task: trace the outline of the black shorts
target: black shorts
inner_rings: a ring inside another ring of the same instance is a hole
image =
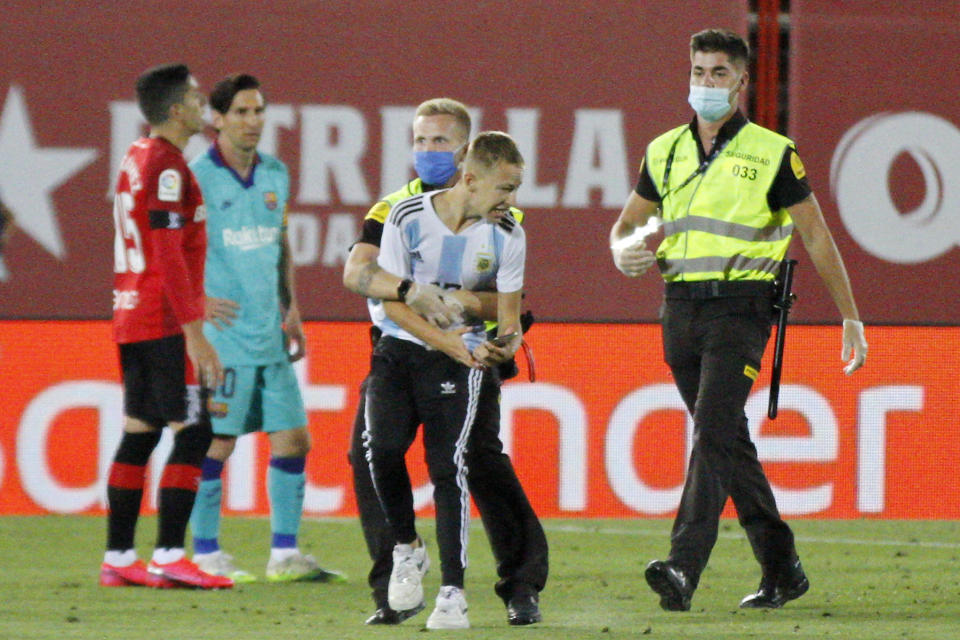
[[[185,340],[182,333],[160,339],[118,344],[124,389],[124,408],[126,416],[140,420],[160,429],[171,421],[193,424],[199,421],[201,404],[199,386],[186,384],[186,363]]]

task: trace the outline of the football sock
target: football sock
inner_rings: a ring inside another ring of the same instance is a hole
[[[152,561],[158,564],[168,564],[176,562],[185,557],[185,553],[183,548],[159,548],[159,547],[154,550],[152,557]]]
[[[125,551],[134,549],[134,535],[141,504],[145,479],[145,469],[147,462],[161,435],[159,431],[139,433],[124,432],[110,469],[107,486],[108,512],[107,550]]]
[[[301,520],[305,487],[305,457],[273,457],[270,461],[267,474],[268,494],[270,502],[271,515],[272,549],[297,549],[297,536]]]
[[[288,558],[295,555],[298,551],[297,547],[288,548],[272,548],[270,554],[270,559],[274,562],[282,562]]]
[[[190,518],[190,526],[193,538],[194,554],[203,554],[216,552],[220,549],[218,540],[221,516],[222,488],[221,474],[225,463],[207,456],[203,461],[201,469],[201,479]]]
[[[158,504],[158,531],[156,548],[182,549],[184,545],[186,527],[189,520],[201,474],[201,465],[208,449],[212,438],[209,425],[192,425],[182,428],[174,437],[174,444],[161,476]]]
[[[132,565],[137,559],[137,555],[135,549],[129,549],[125,551],[112,550],[114,551],[107,551],[104,556],[104,561],[105,563],[115,567],[126,567]]]

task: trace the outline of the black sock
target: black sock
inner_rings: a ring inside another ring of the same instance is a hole
[[[185,533],[192,509],[201,475],[201,466],[211,441],[211,433],[209,425],[192,425],[183,428],[175,435],[173,448],[164,468],[159,491],[158,510],[159,514],[157,548],[184,548]]]
[[[141,506],[146,464],[161,436],[159,431],[139,433],[124,433],[110,469],[107,488],[108,508],[108,525],[107,550],[123,551],[134,548],[134,539],[135,529]]]

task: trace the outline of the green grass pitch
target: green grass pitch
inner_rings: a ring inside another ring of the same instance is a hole
[[[786,638],[881,639],[960,638],[960,521],[792,521],[811,588],[806,596],[774,611],[739,611],[739,598],[756,588],[760,573],[736,521],[723,520],[720,538],[689,613],[662,612],[642,576],[646,561],[666,555],[670,523],[666,520],[548,520],[544,522],[551,546],[551,575],[542,599],[543,623],[529,627],[508,627],[502,604],[491,591],[496,573],[482,528],[473,524],[466,584],[471,630],[428,633],[433,636],[470,639],[539,638],[543,640],[635,638],[694,639]],[[103,518],[78,516],[0,517],[0,638],[51,640],[119,638],[141,640],[188,640],[420,638],[439,583],[436,565],[425,581],[429,609],[398,627],[366,627],[363,622],[373,609],[366,583],[368,560],[356,519],[305,520],[300,545],[327,566],[348,572],[347,584],[270,584],[263,581],[220,592],[98,587],[97,576],[105,533]],[[268,522],[262,519],[226,518],[222,543],[235,556],[239,565],[262,576],[267,556]],[[147,558],[156,520],[145,517],[138,526],[141,557]],[[421,521],[420,529],[437,561],[431,521]]]

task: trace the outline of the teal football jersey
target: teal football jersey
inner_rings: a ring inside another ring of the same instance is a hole
[[[202,191],[207,213],[208,246],[205,267],[205,290],[207,296],[233,300],[240,305],[232,325],[219,330],[209,322],[204,325],[205,334],[214,346],[225,366],[233,365],[268,364],[286,358],[282,329],[281,306],[279,296],[281,239],[285,229],[285,211],[289,195],[289,176],[285,165],[275,157],[262,153],[248,179],[244,180],[224,162],[215,144],[208,152],[194,159],[190,164]]]

